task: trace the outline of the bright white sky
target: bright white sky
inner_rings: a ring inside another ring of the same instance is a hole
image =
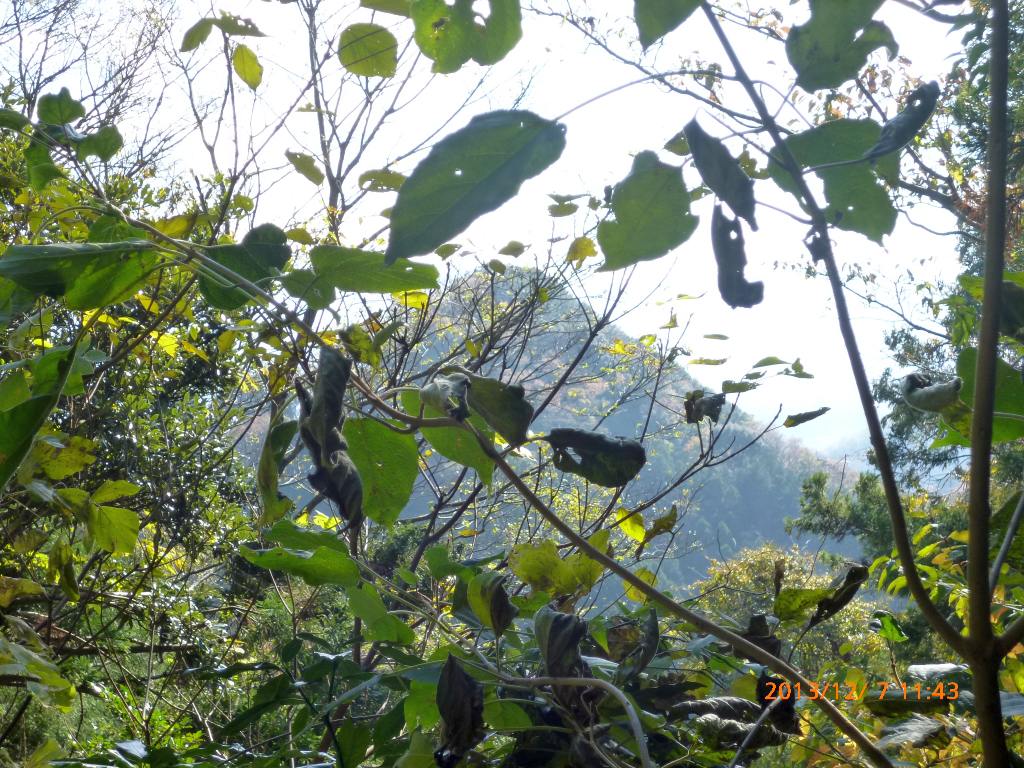
[[[832,412],[789,433],[824,457],[863,456],[868,438],[824,278],[806,280],[802,270],[773,269],[774,262],[807,263],[801,240],[807,228],[762,206],[758,210],[759,233],[745,231],[749,279],[765,281],[765,301],[756,308],[732,310],[719,298],[708,233],[712,201],[710,197],[696,203],[692,211],[703,218],[697,233],[670,257],[640,265],[630,283],[633,303],[641,305],[619,324],[634,336],[657,331],[674,307],[681,325],[693,314],[689,332],[682,342],[697,356],[729,359],[723,366],[691,366],[692,374],[713,390],[725,379],[739,379],[755,361],[771,354],[790,361],[799,357],[814,380],[779,379],[741,397],[740,407],[767,422],[783,406],[783,415],[830,406]],[[568,238],[554,247],[564,251],[575,234],[571,217],[554,220],[547,217],[548,193],[590,193],[597,196],[628,173],[634,152],[661,148],[702,106],[697,102],[644,85],[617,92],[566,117],[568,148],[555,166],[524,185],[519,196],[497,212],[481,218],[460,239],[485,263],[509,240],[520,240],[542,253],[553,231]],[[472,113],[504,107],[533,70],[532,88],[522,106],[550,119],[614,86],[637,79],[639,73],[586,43],[573,28],[527,14],[524,37],[518,48],[490,72],[490,100],[474,103]],[[881,248],[857,234],[837,234],[837,259],[895,277],[910,267],[915,278],[950,279],[956,276],[955,238],[931,235],[900,217],[895,232]],[[215,8],[250,17],[272,37],[246,40],[267,67],[254,112],[294,99],[294,74],[304,71],[296,57],[304,57],[304,37],[296,20],[297,6],[252,1],[216,3]],[[482,71],[472,62],[455,75],[433,80],[426,95],[398,117],[364,167],[380,167],[447,117]],[[890,24],[914,75],[931,80],[949,71],[948,56],[956,50],[957,36],[946,37],[946,28],[890,1],[876,17]],[[698,12],[646,61],[667,71],[691,54],[729,67],[704,18]],[[888,364],[882,337],[893,316],[850,297],[860,344],[871,377],[877,377]],[[770,81],[787,65],[781,45],[768,43],[758,34],[727,25],[750,73]],[[317,194],[310,183],[294,175],[263,198],[263,212],[280,205],[315,217]],[[280,158],[285,148],[314,147],[315,117],[307,114],[290,117],[272,158]],[[345,232],[353,241],[380,228],[385,220],[372,214],[391,205],[393,195],[376,195],[363,210],[365,218]],[[615,20],[631,36],[630,2],[588,4],[602,24]],[[922,204],[912,212],[913,219],[939,232],[955,229],[950,215]],[[767,180],[755,188],[759,200],[795,209],[794,203]],[[378,15],[376,20],[391,27],[401,43],[411,34],[411,22]],[[369,20],[370,12],[359,8],[337,19],[338,31],[349,23]],[[183,8],[176,40],[200,15]],[[681,293],[704,296],[701,300],[658,305]],[[594,276],[589,287],[596,294],[607,288],[608,276]],[[704,128],[722,135],[724,130],[705,112]],[[730,91],[731,103],[746,107],[741,91]],[[455,119],[446,133],[466,124],[469,112]],[[684,172],[690,188],[699,183],[692,167]],[[410,172],[418,157],[397,165],[397,171]],[[705,340],[710,333],[729,335],[729,341]],[[801,6],[780,5],[785,13],[799,13]],[[664,162],[679,162],[673,155],[662,152]]]

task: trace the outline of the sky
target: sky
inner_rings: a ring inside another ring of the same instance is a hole
[[[696,234],[668,257],[639,265],[629,281],[627,304],[636,308],[617,323],[625,334],[670,333],[659,329],[674,311],[681,326],[690,322],[685,337],[671,336],[698,357],[728,359],[720,366],[690,365],[693,376],[715,391],[725,379],[738,380],[757,360],[769,356],[801,362],[814,379],[777,378],[740,398],[739,406],[761,421],[829,406],[827,415],[787,432],[825,458],[863,457],[868,439],[826,279],[805,276],[808,257],[801,243],[807,226],[760,205],[758,233],[745,228],[748,279],[765,281],[765,301],[752,309],[730,309],[718,295],[708,232],[713,199],[709,197],[695,203],[691,211],[703,220]],[[680,159],[660,149],[696,114],[707,131],[724,136],[725,130],[700,103],[644,84],[617,91],[565,116],[568,146],[557,164],[523,185],[519,195],[497,211],[480,218],[458,240],[476,256],[456,256],[467,269],[489,260],[511,239],[532,246],[516,263],[525,264],[547,249],[552,234],[566,238],[553,246],[556,252],[584,231],[583,217],[552,219],[547,216],[548,194],[601,193],[628,173],[635,152],[659,149],[662,161],[680,163]],[[563,22],[526,13],[523,41],[506,59],[490,70],[484,96],[452,121],[445,133],[465,125],[471,114],[506,107],[529,81],[521,107],[551,119],[610,89],[637,79],[639,73],[586,42],[580,34]],[[857,264],[870,271],[936,281],[956,278],[956,238],[931,234],[900,217],[894,232],[880,247],[858,234],[837,232],[834,247],[840,265]],[[252,18],[270,37],[246,40],[266,64],[265,80],[250,107],[254,114],[274,110],[299,81],[303,41],[293,5],[258,2],[223,2],[214,7]],[[472,62],[454,75],[434,77],[426,91],[382,131],[381,139],[365,159],[366,169],[380,167],[395,158],[427,129],[432,130],[448,118],[483,71]],[[938,24],[890,1],[875,15],[893,28],[911,74],[931,80],[948,72],[958,40]],[[644,62],[663,71],[678,68],[680,59],[690,57],[730,68],[705,19],[698,13],[645,56]],[[896,320],[890,312],[848,296],[868,375],[876,379],[889,364],[882,335]],[[783,48],[746,29],[726,25],[740,56],[754,77],[781,80],[787,65]],[[308,217],[319,210],[318,191],[294,174],[264,195],[264,208],[286,207]],[[618,50],[627,51],[633,32],[629,3],[594,2],[585,6],[602,25],[624,30]],[[315,146],[315,124],[312,115],[293,115],[268,152]],[[376,212],[393,204],[393,195],[374,195],[344,229],[353,242],[386,223]],[[940,233],[956,228],[950,215],[924,203],[910,212],[910,219]],[[754,189],[759,201],[795,210],[795,204],[770,181],[760,181]],[[378,14],[376,20],[389,26],[401,42],[411,35],[411,22]],[[369,10],[356,8],[332,21],[339,27],[370,19]],[[608,288],[610,276],[597,273],[588,279],[588,291],[597,296]],[[786,24],[801,22],[802,4],[782,8]],[[200,15],[183,9],[176,40]],[[747,107],[742,91],[726,88],[726,103]],[[394,168],[408,174],[423,154],[400,161]],[[690,189],[700,183],[692,166],[683,172]],[[679,293],[703,298],[672,302]],[[723,341],[703,338],[709,333],[729,336]],[[422,74],[413,85],[427,85],[428,75]],[[798,117],[789,109],[782,119]]]

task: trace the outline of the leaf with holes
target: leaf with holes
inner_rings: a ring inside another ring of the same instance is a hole
[[[897,215],[887,191],[878,181],[884,179],[895,185],[899,178],[898,155],[894,153],[878,159],[876,166],[863,163],[844,167],[823,169],[815,173],[823,180],[826,203],[825,216],[840,229],[859,232],[875,242],[881,243],[882,237],[892,233]],[[787,138],[785,142],[801,167],[810,167],[860,158],[878,142],[881,130],[874,121],[847,119],[829,122]],[[789,174],[777,162],[769,161],[768,173],[780,187],[796,195],[796,186]]]
[[[384,262],[389,265],[400,258],[429,253],[461,233],[477,218],[496,209],[517,194],[522,183],[540,173],[559,158],[565,146],[564,126],[528,112],[511,110],[491,112],[473,117],[468,125],[439,141],[403,184],[391,214],[391,235]]]
[[[811,18],[806,24],[792,26],[786,40],[786,54],[797,73],[797,85],[807,91],[835,88],[857,76],[874,50],[885,46],[890,61],[897,55],[899,47],[886,24],[871,20],[874,14],[881,6],[884,0],[810,0]]]
[[[310,181],[319,186],[324,182],[325,175],[318,165],[315,159],[308,154],[286,151],[285,156],[298,172]]]

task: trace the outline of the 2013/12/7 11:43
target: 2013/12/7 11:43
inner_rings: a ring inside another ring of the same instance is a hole
[[[895,692],[887,697],[892,699],[901,693],[904,700],[941,699],[954,700],[959,697],[958,683],[938,683],[934,689],[924,687],[919,683],[908,686],[905,682],[899,685],[883,682],[874,684],[879,688],[879,699],[885,699],[890,688]],[[821,687],[811,683],[806,695],[808,699],[834,698],[836,700],[859,700],[864,698],[869,684],[865,682],[859,690],[855,684],[846,683],[844,687],[850,690],[846,693],[841,693],[839,683],[828,683]],[[776,699],[802,698],[801,683],[792,686],[785,682],[779,684],[768,682],[770,690],[765,698],[769,701]],[[830,690],[834,692],[833,696],[829,695]]]

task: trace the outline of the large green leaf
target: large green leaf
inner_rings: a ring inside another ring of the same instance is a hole
[[[687,240],[697,228],[698,217],[689,214],[690,196],[683,181],[681,168],[662,163],[654,151],[644,151],[635,156],[630,174],[613,188],[611,205],[615,221],[603,221],[598,225],[597,238],[606,259],[599,271],[608,271],[622,268],[644,260],[657,259],[667,254]]]
[[[62,125],[71,123],[85,117],[86,113],[84,106],[79,102],[71,97],[69,89],[65,87],[57,94],[48,94],[40,97],[37,106],[37,115],[40,122],[55,125]]]
[[[410,499],[415,481],[419,472],[416,440],[412,435],[399,433],[370,418],[348,418],[344,425],[343,432],[349,446],[348,452],[358,471],[364,485],[363,513],[376,523],[390,527],[396,521]],[[394,421],[396,426],[403,426]]]
[[[264,537],[269,541],[280,544],[285,549],[296,550],[315,551],[322,547],[335,551],[347,556],[350,550],[346,542],[333,532],[316,527],[308,528],[300,528],[293,522],[289,520],[280,520],[270,530],[264,533]]]
[[[471,59],[482,65],[490,65],[499,62],[517,44],[522,35],[520,0],[487,0],[490,11],[483,24],[479,25],[470,0],[456,0],[455,6],[449,6],[442,0],[414,0],[410,7],[410,14],[415,26],[414,39],[424,55],[434,61],[433,73],[453,73]]]
[[[479,376],[458,365],[442,368],[442,375],[457,372],[467,377],[470,384],[467,397],[468,404],[473,413],[477,414],[507,442],[515,447],[521,445],[528,439],[528,430],[534,416],[534,408],[525,398],[525,391],[522,385],[508,383],[492,378]]]
[[[899,178],[898,153],[879,158],[874,169],[866,163],[842,167],[823,169],[816,172],[823,181],[825,197],[828,205],[824,215],[840,229],[859,232],[879,244],[883,235],[891,234],[895,225],[897,213],[885,188],[877,181],[879,176],[893,183]],[[878,142],[880,127],[871,120],[846,119],[829,122],[785,139],[798,163],[804,168],[860,158]],[[796,195],[796,187],[791,177],[780,165],[771,160],[767,170],[777,185]]]
[[[995,403],[993,408],[997,412],[1014,414],[1024,417],[1024,384],[1021,380],[1020,372],[1001,359],[997,358]],[[972,408],[974,399],[977,359],[978,354],[976,348],[965,348],[959,355],[957,361],[957,375],[964,381],[960,392],[960,400]],[[1024,437],[1024,418],[1016,419],[995,417],[993,421],[993,442],[1006,442]]]
[[[494,463],[483,451],[475,438],[470,432],[453,427],[421,428],[422,434],[432,448],[446,458],[476,470],[481,481],[486,485],[490,485],[493,473]],[[406,391],[401,394],[403,407],[409,415],[419,416],[421,400],[418,392]],[[494,433],[479,416],[474,415],[467,419],[492,440]],[[428,406],[424,406],[424,418],[445,418],[448,414],[441,413]]]
[[[91,504],[88,520],[89,533],[99,548],[117,554],[129,554],[133,552],[139,535],[140,523],[138,516],[135,512],[121,508]]]
[[[342,32],[339,44],[339,57],[342,64],[349,72],[362,76],[394,77],[397,70],[397,41],[393,34],[378,24],[360,23],[351,25]]]
[[[113,243],[65,243],[45,245],[14,245],[8,248],[0,259],[0,276],[11,280],[27,291],[56,297],[63,296],[68,307],[75,310],[93,309],[117,302],[133,294],[138,285],[155,265],[156,257],[152,250],[152,243],[140,239]]]
[[[700,0],[634,0],[634,17],[639,33],[640,42],[645,49],[669,32],[675,29],[687,19],[700,5]]]
[[[836,590],[831,588],[822,589],[784,588],[779,593],[774,602],[773,613],[782,621],[802,619],[810,608],[817,606],[821,601],[830,597]]]
[[[395,642],[405,645],[415,643],[415,635],[411,628],[396,616],[389,614],[378,592],[371,584],[363,583],[360,588],[347,588],[346,593],[352,613],[364,622],[363,635],[367,640],[374,641]]]
[[[207,256],[236,274],[260,286],[272,277],[278,275],[292,256],[285,232],[273,224],[265,224],[254,228],[247,233],[240,244],[214,246],[206,249]],[[211,305],[218,309],[229,310],[237,309],[247,303],[252,297],[242,289],[226,287],[202,275],[199,280],[201,293]]]
[[[423,289],[435,289],[439,287],[438,280],[439,273],[436,267],[404,259],[389,259],[382,254],[338,246],[322,245],[310,249],[309,257],[318,282],[342,291],[366,293],[389,293]]]
[[[885,0],[810,0],[811,18],[806,24],[793,26],[786,40],[786,49],[789,60],[798,74],[797,85],[807,91],[838,87],[856,76],[865,65],[869,54],[880,47],[887,47],[890,60],[898,53],[898,46],[887,26],[870,19]]]
[[[1021,496],[1022,492],[1018,491],[1007,499],[996,513],[991,516],[990,523],[991,541],[992,545],[991,556],[994,559],[1002,545],[1006,533]],[[1018,533],[1011,542],[1006,562],[1020,573],[1024,573],[1024,535]]]
[[[525,111],[496,111],[473,117],[467,126],[451,134],[437,143],[400,188],[391,216],[391,235],[385,258],[385,264],[393,264],[398,258],[429,253],[462,232],[478,217],[496,209],[517,194],[524,180],[539,174],[559,158],[565,146],[565,126]]]
[[[243,546],[241,552],[243,556],[255,565],[263,568],[279,570],[298,576],[311,586],[321,586],[327,584],[332,584],[344,587],[354,587],[360,581],[358,566],[348,555],[343,552],[326,547],[321,547],[313,552],[288,550],[281,547],[265,550],[254,550]]]
[[[37,381],[37,386],[33,388],[32,397],[0,413],[0,491],[4,488],[30,450],[36,435],[57,403],[75,359],[77,344],[64,352],[57,368],[57,377],[45,383],[45,388]]]
[[[291,420],[272,425],[265,436],[257,468],[257,484],[261,497],[263,510],[258,522],[260,528],[281,519],[294,506],[294,501],[284,496],[279,491],[279,467],[298,429],[298,421]]]
[[[77,156],[80,161],[88,157],[93,156],[99,157],[103,162],[108,162],[123,146],[123,139],[117,128],[113,126],[104,126],[95,133],[86,135],[77,145]]]

